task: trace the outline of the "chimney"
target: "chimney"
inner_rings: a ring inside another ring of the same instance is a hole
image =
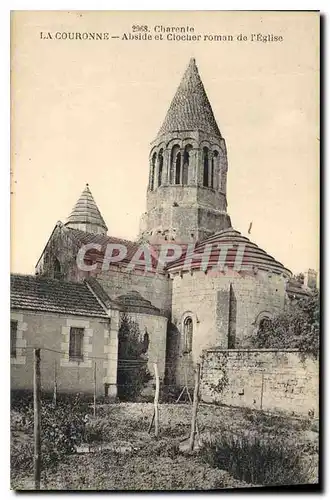
[[[317,286],[317,273],[316,271],[312,269],[308,269],[307,273],[305,273],[305,286],[311,289],[315,289]]]

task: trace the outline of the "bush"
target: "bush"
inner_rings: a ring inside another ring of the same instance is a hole
[[[251,484],[260,485],[281,485],[302,484],[306,483],[306,476],[303,472],[300,460],[300,451],[296,448],[292,446],[292,442],[281,440],[276,437],[264,440],[259,437],[251,438],[244,436],[235,436],[231,434],[223,434],[215,440],[203,444],[200,451],[203,459],[210,465],[219,469],[226,470],[236,478]]]
[[[268,320],[263,322],[261,327],[255,335],[251,337],[251,342],[254,347],[259,348],[274,348],[278,349],[293,348],[299,349],[303,353],[311,355],[316,358],[319,352],[319,329],[320,325],[319,294],[315,289],[310,296],[289,304],[286,309]]]
[[[117,380],[118,396],[121,401],[135,401],[140,394],[143,388],[152,378],[147,368],[147,361],[145,357],[149,344],[149,338],[146,332],[142,341],[138,323],[130,319],[129,315],[123,314],[118,334],[118,375]]]

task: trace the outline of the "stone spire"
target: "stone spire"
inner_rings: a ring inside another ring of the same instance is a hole
[[[227,211],[227,175],[228,165],[225,139],[221,135],[197,68],[195,61],[192,57],[168,109],[164,122],[155,140],[151,144],[149,159],[149,177],[146,212],[142,215],[140,225],[140,238],[145,241],[174,241],[184,243],[200,241],[224,229],[231,227],[231,221]]]
[[[163,135],[168,133],[198,130],[218,137],[222,137],[217,124],[209,101],[203,84],[199,74],[195,59],[191,58],[183,77],[169,108],[164,121],[157,136],[158,138]]]
[[[106,234],[108,229],[102,216],[96,204],[88,185],[87,183],[86,186],[68,218],[65,225],[70,228],[77,229],[90,233],[99,234]]]

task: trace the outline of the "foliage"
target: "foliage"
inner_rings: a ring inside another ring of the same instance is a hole
[[[44,404],[41,409],[41,449],[42,463],[43,467],[52,467],[57,465],[65,455],[75,452],[75,447],[83,442],[85,435],[85,425],[86,423],[85,408],[77,396],[72,405],[61,402],[54,407],[52,404]]]
[[[301,484],[305,483],[306,479],[305,472],[300,462],[300,452],[298,448],[295,448],[289,440],[281,439],[277,436],[265,440],[257,436],[253,438],[244,435],[236,436],[230,433],[223,433],[215,439],[204,443],[200,451],[203,458],[208,464],[219,469],[226,470],[235,477],[248,483],[258,485],[280,485]]]
[[[147,351],[149,343],[148,336],[146,333],[142,341],[138,324],[127,315],[123,314],[118,334],[119,345],[118,346],[118,374],[117,378],[118,394],[119,399],[123,401],[135,400],[138,396],[146,383],[152,378],[147,368],[147,361],[144,356]]]
[[[263,322],[262,327],[255,336],[251,339],[254,346],[258,348],[276,348],[280,349],[287,348],[296,348],[303,352],[308,353],[316,357],[319,351],[319,327],[320,323],[319,300],[319,294],[316,289],[309,297],[302,298],[295,302],[288,305],[284,311],[278,314],[269,320]]]
[[[47,400],[42,401],[40,414],[41,424],[41,447],[42,469],[56,467],[66,454],[74,453],[76,446],[83,442],[86,432],[86,413],[89,411],[87,405],[82,402],[78,395],[73,401],[59,401],[56,406]],[[16,410],[12,410],[12,427],[17,431],[24,431],[30,433],[33,431],[33,406],[30,404],[26,406],[22,406],[19,415]],[[11,463],[13,469],[29,467],[32,467],[33,445],[32,441],[24,444],[23,456],[26,456],[26,462],[22,461],[20,449],[21,444],[17,447],[16,443],[12,443],[11,452]]]

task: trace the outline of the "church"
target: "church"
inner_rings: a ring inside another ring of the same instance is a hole
[[[22,326],[18,328],[17,350],[34,343],[32,329],[29,336],[29,316],[38,314],[40,331],[46,329],[47,314],[64,317],[61,325],[54,324],[47,338],[53,346],[58,346],[61,370],[67,370],[68,385],[73,390],[84,390],[92,367],[87,358],[98,352],[109,358],[100,369],[98,393],[115,396],[118,343],[118,326],[123,312],[137,322],[142,336],[148,333],[149,343],[147,357],[151,374],[153,362],[157,362],[161,379],[167,383],[179,386],[192,382],[194,364],[199,361],[204,349],[215,347],[234,349],[248,346],[250,338],[265,320],[283,308],[287,300],[307,294],[308,289],[293,279],[291,271],[235,229],[227,210],[227,184],[228,162],[226,143],[215,118],[195,61],[191,59],[166,114],[164,121],[150,147],[146,210],[141,217],[139,234],[136,241],[123,240],[108,234],[107,224],[99,209],[87,184],[67,220],[56,224],[36,265],[36,275],[29,277],[12,276],[12,311]],[[152,269],[147,272],[128,264],[141,245],[149,246],[153,256]],[[157,265],[160,250],[163,244],[181,247],[180,256],[160,269]],[[106,269],[102,265],[108,245],[123,245],[127,251],[123,259],[113,260]],[[23,354],[19,363],[11,362],[16,372],[14,385],[20,388],[27,371]],[[84,348],[79,362],[69,353],[79,341],[80,334]],[[226,248],[226,265],[214,272],[222,248]],[[82,246],[90,249],[85,255],[83,268],[77,265],[77,257]],[[201,266],[201,256],[209,251],[207,265]],[[47,339],[39,333],[38,342],[43,346]],[[65,303],[65,296],[72,302],[69,310]],[[238,258],[243,265],[239,269],[234,265]],[[74,370],[80,370],[80,377],[76,377]]]

